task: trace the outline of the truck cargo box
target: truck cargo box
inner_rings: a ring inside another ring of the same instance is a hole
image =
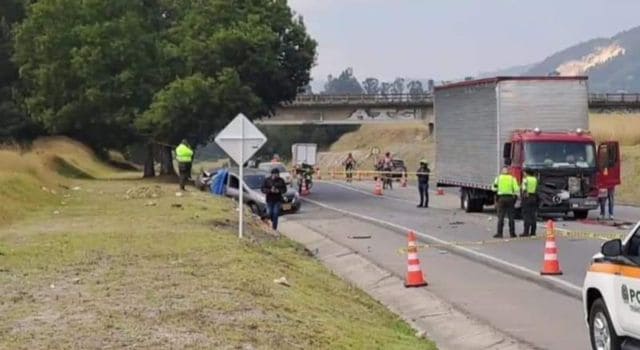
[[[436,87],[434,94],[435,131],[436,143],[436,177],[439,184],[491,190],[492,182],[503,164],[503,146],[514,130],[539,128],[548,131],[565,131],[588,128],[588,93],[586,77],[499,77],[470,81]]]

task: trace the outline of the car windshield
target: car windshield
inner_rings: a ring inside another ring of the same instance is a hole
[[[556,141],[545,141],[543,142],[528,142],[524,144],[525,160],[524,165],[528,167],[538,167],[557,168],[568,167],[591,168],[595,167],[595,146],[591,143],[568,142]]]
[[[244,175],[244,180],[247,186],[251,189],[260,189],[265,179],[265,175]]]

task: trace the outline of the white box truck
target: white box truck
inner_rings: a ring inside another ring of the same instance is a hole
[[[491,187],[502,166],[508,166],[511,173],[520,181],[524,170],[532,170],[539,179],[539,196],[540,212],[574,213],[576,218],[586,218],[589,210],[597,208],[598,186],[606,184],[620,184],[619,148],[616,142],[607,142],[601,145],[597,152],[594,140],[588,131],[588,90],[586,77],[498,77],[486,79],[468,81],[435,87],[434,100],[436,151],[436,179],[439,186],[455,186],[461,188],[461,207],[468,212],[481,211],[484,205],[494,205],[495,194]]]
[[[311,143],[297,143],[292,145],[292,166],[300,165],[304,164],[312,166],[316,166],[317,150],[317,144]]]

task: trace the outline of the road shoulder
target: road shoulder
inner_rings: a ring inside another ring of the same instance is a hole
[[[503,349],[533,349],[502,333],[490,326],[473,319],[456,309],[448,303],[424,288],[412,289],[404,288],[402,280],[392,273],[382,268],[365,258],[357,252],[335,242],[318,232],[295,222],[287,220],[281,224],[282,231],[290,238],[302,244],[332,272],[361,289],[410,324],[417,332],[434,340],[440,349]]]

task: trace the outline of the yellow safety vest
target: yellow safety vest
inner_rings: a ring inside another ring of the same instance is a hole
[[[516,195],[519,191],[519,186],[517,180],[512,175],[508,174],[501,174],[495,179],[494,184],[494,189],[496,189],[498,195]]]
[[[537,192],[537,188],[538,182],[536,177],[532,176],[525,176],[523,180],[522,185],[523,191],[524,191],[529,194],[534,194]]]
[[[177,161],[183,163],[187,163],[192,161],[193,151],[187,146],[183,144],[180,144],[176,149],[176,157]]]

